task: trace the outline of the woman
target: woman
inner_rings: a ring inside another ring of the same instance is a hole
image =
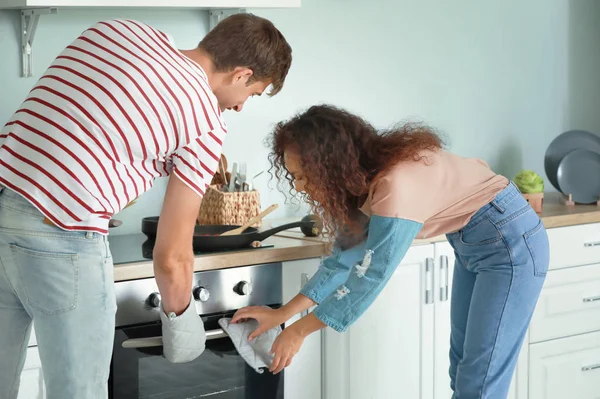
[[[521,345],[546,275],[549,261],[549,245],[544,225],[511,181],[493,172],[482,160],[463,158],[444,150],[440,139],[429,128],[407,124],[397,129],[380,132],[359,117],[331,106],[315,106],[286,122],[279,123],[271,136],[272,148],[271,161],[277,177],[287,179],[296,191],[305,193],[314,210],[323,217],[325,227],[337,239],[335,249],[297,296],[278,310],[250,307],[239,310],[233,318],[235,323],[252,317],[260,322],[250,339],[317,304],[314,311],[284,330],[273,345],[274,360],[270,371],[277,373],[290,364],[306,336],[327,326],[342,333],[367,309],[384,287],[415,238],[426,238],[445,234],[456,254],[452,292],[450,369],[451,383],[455,398],[506,398]]]

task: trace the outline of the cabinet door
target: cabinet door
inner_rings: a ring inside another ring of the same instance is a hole
[[[28,347],[27,352],[26,359],[23,371],[22,370],[18,399],[45,399],[45,390],[42,369],[37,347]]]
[[[330,399],[374,399],[402,397],[407,398],[432,398],[433,362],[433,245],[422,245],[411,248],[384,289],[375,301],[354,325],[345,333],[338,333],[328,327],[326,331],[325,348],[325,398]]]
[[[321,399],[321,331],[312,334],[306,338],[300,350],[295,356],[291,365],[285,369],[284,376],[285,399],[304,399],[308,398]],[[301,288],[316,271],[320,263],[320,258],[309,259],[287,262],[283,262],[283,298],[285,304],[299,293]],[[290,319],[285,325],[288,326],[299,319],[302,315],[299,314]]]
[[[598,399],[600,391],[600,332],[586,334],[530,345],[529,399],[562,399],[566,398],[581,399]]]
[[[450,305],[452,281],[455,259],[454,250],[448,242],[434,243],[435,251],[435,267],[434,294],[435,304],[434,308],[435,312],[435,337],[434,350],[435,354],[434,371],[434,386],[435,391],[434,395],[435,399],[447,399],[452,397],[452,391],[450,385],[449,367],[450,335],[451,328],[450,319]]]

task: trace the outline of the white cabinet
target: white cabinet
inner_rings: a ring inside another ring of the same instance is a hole
[[[600,397],[600,332],[590,333],[532,345],[530,355],[529,399],[562,399],[566,398],[587,399],[596,399]]]
[[[46,399],[42,369],[38,351],[38,347],[34,346],[27,349],[26,360],[21,376],[19,393],[17,399]]]
[[[321,367],[321,348],[322,340],[321,335],[323,331],[312,334],[306,338],[300,350],[295,356],[291,365],[284,370],[284,393],[286,399],[321,399],[322,376]],[[301,288],[316,271],[320,263],[320,258],[313,258],[283,263],[283,299],[285,304],[299,293]],[[286,327],[299,319],[302,315],[296,315],[286,323]]]
[[[231,8],[294,7],[300,7],[301,0],[172,0],[168,1],[164,0],[0,0],[0,8],[51,7],[132,7],[151,8],[155,7],[184,8]]]
[[[433,245],[424,245],[411,247],[402,262],[376,300],[347,332],[340,334],[331,329],[326,329],[325,349],[325,399],[376,399],[400,397],[411,398],[430,398],[433,394],[434,355],[433,262]]]
[[[451,290],[455,259],[454,250],[448,242],[434,243],[434,250],[435,254],[434,261],[435,281],[434,301],[435,325],[434,350],[435,354],[434,365],[434,399],[449,399],[452,395],[449,372],[450,331],[451,327],[450,320],[450,308]]]

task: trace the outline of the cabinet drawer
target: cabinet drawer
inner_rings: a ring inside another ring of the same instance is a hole
[[[530,325],[530,342],[537,342],[600,330],[600,264],[590,265],[558,270],[551,270],[548,274]]]
[[[586,334],[537,344],[530,345],[529,398],[534,399],[563,399],[567,398],[586,399],[597,399],[600,391],[600,332]]]
[[[596,263],[600,263],[600,223],[589,224],[548,229],[548,234],[550,245],[550,269],[557,269],[574,266]]]

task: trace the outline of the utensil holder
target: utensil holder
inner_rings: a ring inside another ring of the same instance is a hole
[[[543,192],[541,193],[534,193],[530,194],[522,193],[523,197],[527,200],[536,213],[541,214],[543,209],[543,204],[544,194]]]
[[[203,198],[197,219],[198,224],[213,225],[243,225],[251,218],[258,215],[261,211],[260,195],[258,191],[230,192],[224,192],[219,189],[219,186],[209,186]],[[259,228],[262,225],[260,221],[251,226]]]
[[[567,194],[569,195],[563,195],[562,198],[562,203],[567,206],[573,206],[577,203],[576,202],[572,200],[572,194]],[[600,206],[600,199],[596,202],[596,206]]]

